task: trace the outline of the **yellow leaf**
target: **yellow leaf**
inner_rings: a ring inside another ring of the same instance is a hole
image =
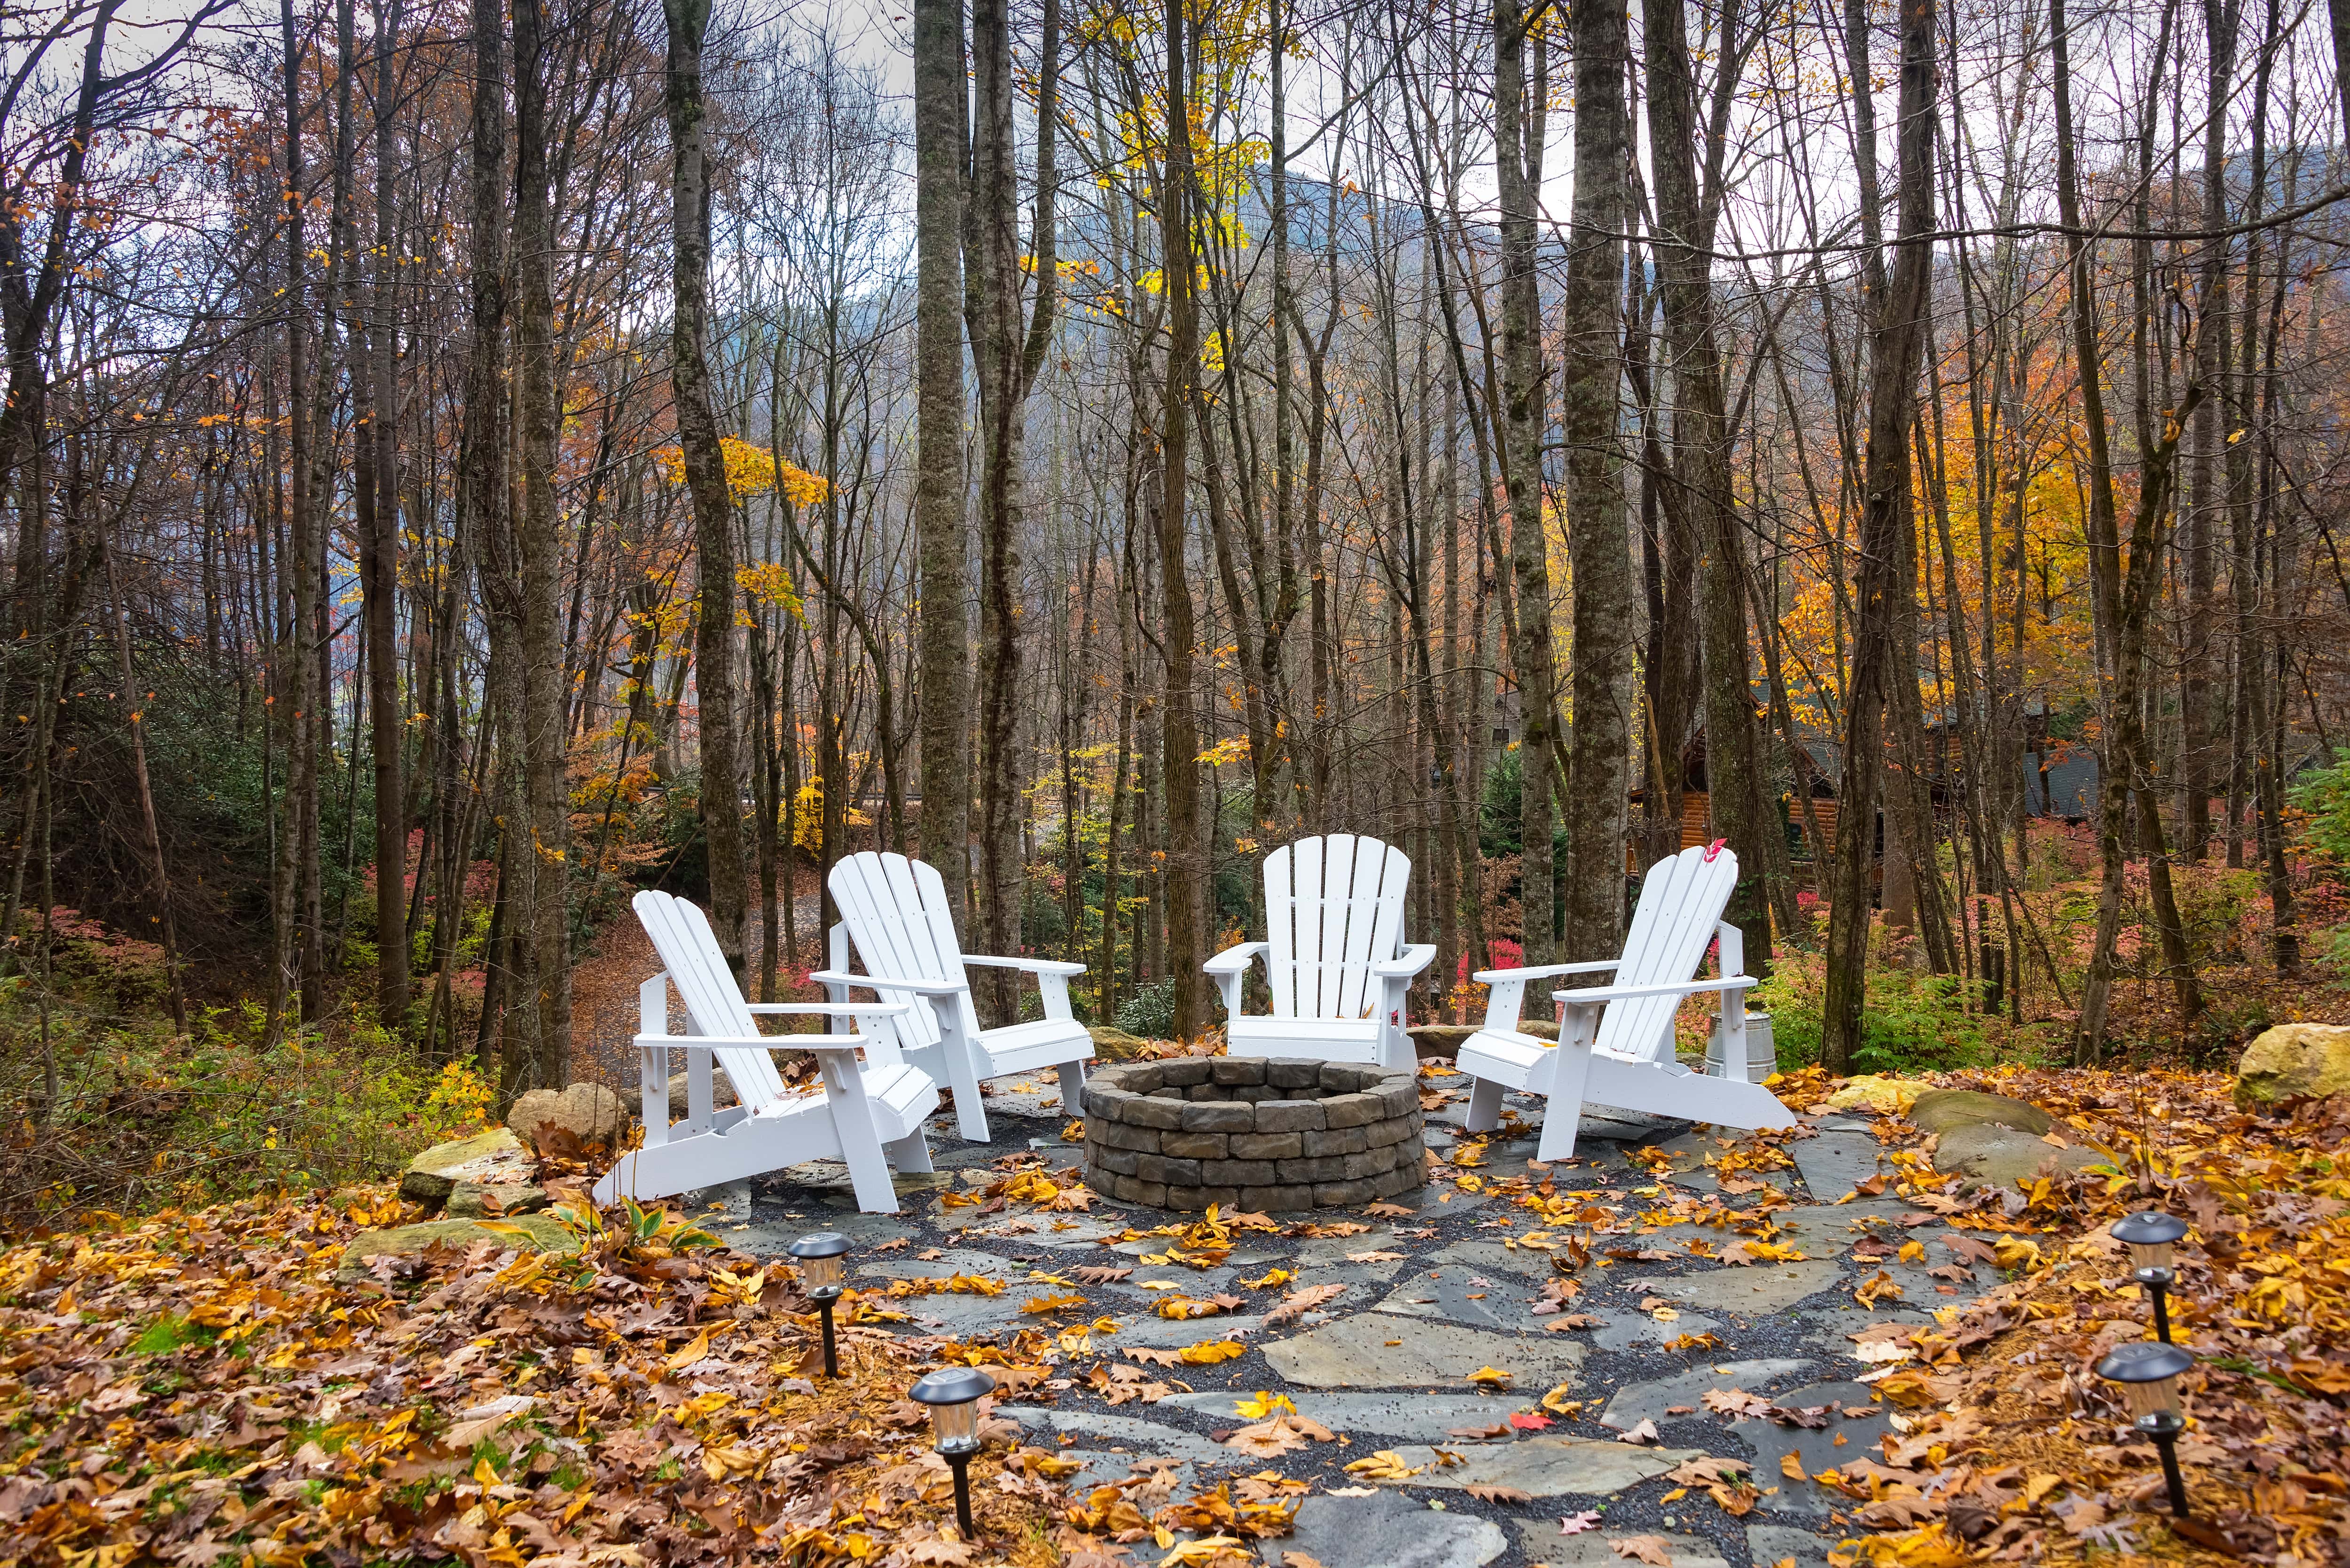
[[[705,1329],[694,1336],[685,1346],[667,1358],[667,1370],[673,1375],[704,1358],[709,1353],[711,1341],[709,1329]]]
[[[1804,1471],[1799,1456],[1793,1451],[1782,1457],[1781,1467],[1782,1474],[1791,1480],[1803,1480],[1808,1479]]]
[[[1239,1400],[1236,1404],[1236,1414],[1253,1420],[1262,1420],[1277,1412],[1296,1413],[1296,1407],[1287,1396],[1260,1391],[1253,1398]]]
[[[1512,1379],[1513,1374],[1487,1366],[1470,1375],[1467,1380],[1471,1383],[1492,1387],[1499,1387],[1506,1385]]]
[[[1246,1354],[1246,1346],[1229,1340],[1202,1342],[1183,1348],[1177,1354],[1184,1364],[1198,1366],[1211,1366]]]

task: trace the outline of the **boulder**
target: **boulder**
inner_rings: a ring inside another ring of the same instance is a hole
[[[626,1106],[613,1089],[599,1084],[576,1083],[560,1091],[542,1088],[527,1091],[515,1101],[506,1118],[506,1125],[526,1147],[545,1148],[551,1133],[568,1133],[581,1146],[598,1144],[615,1148],[630,1118]]]
[[[2296,1022],[2270,1028],[2254,1039],[2241,1059],[2234,1097],[2241,1106],[2251,1110],[2298,1096],[2322,1097],[2350,1092],[2350,1026]]]
[[[1097,1059],[1109,1063],[1122,1063],[1139,1059],[1147,1042],[1127,1032],[1109,1025],[1090,1025],[1088,1029]]]
[[[542,1214],[529,1214],[487,1223],[463,1218],[447,1218],[405,1226],[361,1232],[347,1246],[336,1277],[347,1282],[369,1277],[368,1259],[387,1254],[414,1257],[439,1244],[463,1248],[485,1240],[504,1249],[567,1254],[578,1251],[579,1239],[554,1218]],[[514,1231],[490,1229],[491,1224],[514,1227]]]
[[[669,1119],[673,1123],[685,1120],[689,1113],[689,1073],[680,1072],[670,1078],[668,1086]],[[738,1099],[731,1081],[722,1066],[713,1070],[713,1106],[723,1108],[737,1105]]]
[[[1954,1089],[1931,1089],[1919,1094],[1908,1111],[1908,1120],[1929,1134],[1945,1135],[1967,1126],[1991,1125],[2026,1132],[2036,1137],[2052,1131],[2054,1120],[2043,1108],[2011,1097],[1982,1092]]]
[[[527,1183],[484,1184],[461,1180],[448,1198],[445,1212],[452,1218],[504,1218],[543,1210],[550,1207],[550,1195],[543,1187]]]
[[[2026,1131],[1986,1122],[1960,1126],[1939,1137],[1933,1161],[1938,1171],[1965,1175],[1978,1184],[2003,1188],[2041,1175],[2062,1171],[2077,1172],[2113,1163],[2113,1156],[2098,1148],[2076,1144],[2062,1149]]]
[[[531,1154],[509,1128],[502,1127],[471,1137],[435,1146],[414,1157],[403,1176],[400,1193],[404,1199],[425,1203],[445,1203],[460,1180],[484,1185],[526,1181],[535,1162]]]
[[[1886,1116],[1904,1113],[1917,1101],[1922,1086],[1914,1082],[1876,1075],[1862,1075],[1849,1079],[1825,1102],[1825,1108],[1832,1110],[1868,1109]]]

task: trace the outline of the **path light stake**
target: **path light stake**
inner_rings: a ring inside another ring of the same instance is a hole
[[[2186,1235],[2189,1227],[2182,1220],[2158,1210],[2147,1210],[2132,1214],[2116,1222],[2109,1230],[2114,1238],[2128,1246],[2133,1265],[2133,1278],[2147,1294],[2157,1336],[2165,1345],[2173,1343],[2167,1306],[2167,1293],[2175,1282],[2174,1244]]]
[[[2140,1340],[2118,1346],[2095,1366],[2098,1377],[2122,1385],[2136,1430],[2154,1440],[2160,1453],[2173,1514],[2182,1519],[2189,1516],[2188,1497],[2175,1451],[2176,1440],[2186,1426],[2178,1385],[2178,1376],[2193,1365],[2193,1357],[2173,1345]]]
[[[952,1367],[926,1375],[910,1387],[910,1398],[931,1407],[936,1438],[935,1449],[952,1469],[958,1524],[966,1542],[975,1541],[978,1534],[970,1508],[967,1467],[983,1448],[978,1434],[978,1401],[995,1388],[995,1381],[990,1375],[974,1367]]]
[[[833,1310],[843,1291],[846,1255],[853,1245],[849,1237],[837,1231],[822,1231],[805,1236],[791,1243],[787,1252],[801,1264],[803,1282],[810,1298],[816,1303],[821,1318],[825,1376],[838,1378]]]

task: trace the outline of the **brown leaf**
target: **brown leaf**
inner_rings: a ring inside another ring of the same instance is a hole
[[[1673,1568],[1674,1560],[1666,1538],[1650,1533],[1617,1539],[1608,1543],[1617,1557],[1650,1564],[1655,1568]]]
[[[1471,1484],[1464,1489],[1470,1496],[1487,1502],[1510,1505],[1530,1502],[1534,1500],[1531,1493],[1517,1488],[1498,1485]]]
[[[1653,1419],[1644,1418],[1623,1435],[1622,1441],[1637,1445],[1653,1445],[1660,1443],[1660,1436]]]
[[[1322,1306],[1342,1293],[1347,1287],[1342,1282],[1311,1286],[1286,1293],[1281,1303],[1265,1314],[1264,1323],[1266,1327],[1277,1326],[1294,1321],[1307,1312]]]
[[[1081,1283],[1088,1285],[1101,1285],[1125,1280],[1134,1272],[1131,1267],[1112,1267],[1087,1265],[1075,1268],[1071,1272],[1072,1277]]]

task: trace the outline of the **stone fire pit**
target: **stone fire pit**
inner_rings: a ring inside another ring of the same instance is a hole
[[[1284,1058],[1221,1057],[1130,1063],[1099,1068],[1087,1078],[1084,1091],[1088,1185],[1117,1200],[1177,1210],[1201,1210],[1212,1204],[1261,1211],[1357,1206],[1419,1188],[1425,1180],[1425,1154],[1417,1081],[1413,1072]]]

